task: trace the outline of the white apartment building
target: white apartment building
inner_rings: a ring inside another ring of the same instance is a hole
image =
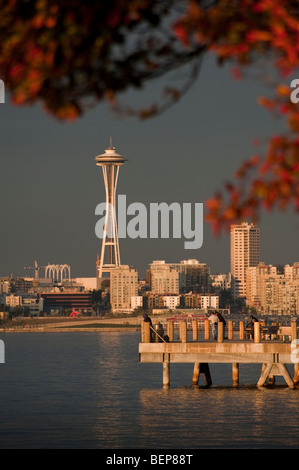
[[[247,268],[257,266],[260,260],[260,229],[253,224],[243,223],[239,225],[232,225],[230,235],[230,248],[231,264],[232,286],[232,292],[234,297],[246,297],[246,274]]]
[[[136,269],[127,265],[121,265],[116,267],[111,270],[110,281],[110,300],[111,308],[112,312],[119,312],[128,313],[132,311],[131,298],[138,295],[138,273]]]
[[[180,296],[175,296],[167,295],[163,296],[163,306],[164,306],[170,309],[174,309],[178,307],[180,304]]]
[[[137,308],[142,307],[143,307],[143,297],[141,296],[132,296],[131,299],[131,309],[134,310]]]
[[[201,295],[201,309],[210,309],[210,308],[214,309],[218,309],[219,307],[219,297],[218,295],[214,295],[210,294],[212,295]]]

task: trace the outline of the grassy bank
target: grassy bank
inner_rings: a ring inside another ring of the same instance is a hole
[[[117,328],[121,328],[126,329],[130,328],[131,329],[136,329],[141,327],[135,324],[129,324],[99,323],[92,323],[90,324],[83,324],[69,325],[66,327],[64,326],[56,327],[56,329],[62,329],[66,328],[70,329],[90,329],[88,328],[96,329]]]

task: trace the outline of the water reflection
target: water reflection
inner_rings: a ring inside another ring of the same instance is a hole
[[[98,337],[98,355],[96,360],[100,371],[97,406],[95,410],[96,416],[96,425],[94,431],[97,441],[97,447],[112,448],[134,447],[134,440],[133,436],[135,432],[136,422],[136,409],[134,400],[132,396],[132,384],[134,381],[134,370],[136,373],[137,356],[134,332],[130,333],[116,332],[100,333]]]
[[[189,387],[182,387],[166,390],[151,390],[145,389],[140,392],[140,424],[144,442],[150,446],[154,444],[159,447],[196,448],[217,448],[282,447],[298,446],[299,427],[297,403],[299,394],[285,387],[279,387],[275,389],[258,389],[253,386],[243,386],[237,389],[230,387],[213,387],[208,389]],[[291,407],[293,415],[288,414]],[[287,423],[283,416],[288,416]],[[282,404],[277,408],[277,402]]]
[[[171,387],[167,391],[162,388],[162,364],[138,364],[138,351],[139,333],[129,332],[101,332],[75,333],[48,334],[30,333],[5,336],[6,364],[1,367],[0,382],[0,409],[1,415],[0,436],[1,448],[116,448],[139,449],[178,448],[299,447],[298,390],[291,390],[283,384],[278,383],[272,388],[256,389],[261,366],[240,366],[240,388],[232,388],[231,365],[211,365],[213,386],[208,389],[191,386],[193,364],[171,365]]]

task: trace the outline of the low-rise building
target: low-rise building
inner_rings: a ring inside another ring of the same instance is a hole
[[[7,295],[4,297],[5,301],[5,305],[12,307],[18,307],[22,305],[22,296],[13,294],[9,294],[11,295]]]
[[[92,310],[92,292],[86,291],[88,292],[50,292],[38,293],[38,298],[41,299],[42,298],[44,302],[44,313],[52,313],[63,310],[70,310],[74,309],[88,312]]]
[[[131,309],[134,310],[137,308],[142,308],[143,306],[143,296],[132,296],[131,299]]]
[[[180,306],[180,297],[178,294],[177,296],[165,295],[162,300],[163,304],[163,306],[168,308],[170,309],[174,309]]]
[[[201,298],[201,309],[218,309],[219,307],[219,297],[218,295],[208,294],[206,295],[202,295]]]
[[[227,273],[229,274],[219,274],[211,275],[211,284],[215,291],[227,290],[231,289],[231,273]]]

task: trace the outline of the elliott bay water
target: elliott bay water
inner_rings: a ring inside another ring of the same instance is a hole
[[[191,387],[193,364],[173,364],[170,369],[171,385],[169,390],[162,389],[162,364],[138,364],[138,354],[139,332],[102,332],[36,333],[5,333],[0,335],[5,344],[5,364],[0,364],[0,449],[194,449],[279,448],[290,449],[299,447],[299,390],[290,390],[279,377],[274,388],[257,389],[256,385],[261,369],[260,365],[240,365],[240,388],[233,388],[231,384],[231,364],[210,364],[213,386],[209,389],[204,389],[204,378],[200,379],[199,387]]]

